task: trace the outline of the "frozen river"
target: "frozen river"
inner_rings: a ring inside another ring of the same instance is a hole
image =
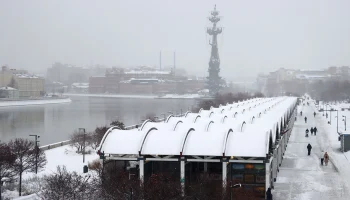
[[[28,135],[32,134],[36,134],[40,135],[40,145],[62,141],[68,139],[71,133],[79,128],[86,128],[88,132],[93,130],[98,126],[108,125],[112,120],[120,120],[126,125],[132,125],[140,123],[148,113],[153,113],[160,117],[169,112],[176,112],[180,113],[180,111],[186,112],[196,101],[192,99],[126,99],[99,97],[83,97],[71,96],[72,102],[68,104],[58,104],[30,106],[16,107],[0,108],[0,141],[8,141],[14,138],[29,138]]]

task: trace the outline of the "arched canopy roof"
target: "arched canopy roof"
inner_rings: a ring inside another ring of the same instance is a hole
[[[212,156],[224,156],[257,157],[265,157],[271,141],[275,142],[276,136],[276,130],[286,123],[285,119],[288,114],[294,107],[296,102],[296,98],[288,97],[280,97],[276,98],[263,98],[247,102],[238,109],[243,109],[247,106],[252,108],[234,118],[226,114],[234,113],[238,108],[235,108],[223,113],[216,113],[209,116],[212,112],[203,110],[201,113],[189,113],[184,117],[169,117],[166,123],[162,122],[159,123],[149,122],[144,123],[142,128],[138,129],[125,130],[109,129],[106,133],[100,145],[99,149],[107,154],[113,154],[132,155],[136,154],[149,155],[175,155]],[[242,131],[241,127],[245,122],[245,129]],[[250,123],[253,117],[255,117],[254,123]],[[226,116],[225,122],[221,120]],[[257,116],[261,113],[260,117]],[[268,110],[265,112],[261,111]]]
[[[151,133],[152,131],[156,131],[158,129],[154,128],[144,131],[138,131],[137,129],[125,130],[120,130],[116,129],[109,133],[106,139],[100,149],[101,152],[105,152],[107,154],[129,154],[133,155],[138,154],[142,146],[143,141],[147,135]]]
[[[193,128],[188,129],[184,127],[184,128],[180,129],[177,131],[154,131],[150,134],[149,135],[145,141],[141,154],[150,155],[180,155],[180,152],[182,152],[182,149],[187,136],[194,132],[195,132]]]
[[[228,134],[232,132],[232,130],[230,129],[221,129],[221,130],[214,132],[209,132],[207,131],[203,132],[199,131],[195,131],[189,135],[185,144],[184,148],[183,155],[207,156],[222,156],[224,152],[224,146],[226,143],[226,138]]]

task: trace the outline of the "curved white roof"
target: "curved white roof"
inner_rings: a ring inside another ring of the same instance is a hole
[[[139,129],[125,130],[119,130],[115,129],[107,131],[100,145],[100,150],[108,154],[132,154],[153,155],[169,155],[216,156],[262,157],[265,157],[268,150],[268,146],[270,142],[275,142],[277,129],[284,125],[286,118],[290,113],[296,104],[296,98],[292,97],[277,97],[273,98],[259,98],[233,104],[229,104],[208,110],[202,110],[198,113],[188,113],[183,117],[179,117],[169,116],[165,122],[145,122]],[[234,117],[236,112],[239,113]]]
[[[146,131],[139,131],[136,129],[127,130],[123,130],[115,129],[110,132],[107,137],[100,149],[101,152],[105,152],[107,154],[138,154],[142,146],[143,141],[146,136],[151,132],[157,130],[155,129],[150,129]]]

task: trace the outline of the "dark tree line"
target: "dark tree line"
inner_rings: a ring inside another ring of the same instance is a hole
[[[202,108],[205,110],[209,110],[211,106],[215,107],[219,107],[221,105],[225,105],[228,103],[232,103],[249,99],[254,98],[264,97],[264,95],[262,93],[258,92],[253,94],[247,93],[231,93],[219,94],[219,93],[215,95],[214,99],[210,100],[203,100],[198,103],[197,107],[192,110],[192,112],[197,112]]]
[[[19,179],[19,186],[18,190],[19,192],[19,196],[21,196],[22,190],[22,176],[24,172],[35,172],[36,168],[40,169],[44,167],[46,163],[46,158],[44,152],[37,148],[34,142],[26,139],[16,139],[6,143],[0,143],[0,180],[5,179],[8,181],[12,181],[18,177]]]
[[[57,172],[49,176],[45,177],[43,189],[39,195],[45,199],[90,199],[113,200],[118,200],[122,199],[127,200],[131,199],[136,200],[161,200],[165,199],[174,200],[209,200],[213,199],[224,200],[230,200],[232,195],[233,199],[248,200],[258,199],[253,192],[242,189],[232,189],[232,194],[229,183],[224,188],[221,181],[215,180],[207,174],[203,174],[196,182],[190,183],[186,183],[185,194],[183,192],[179,178],[175,178],[162,174],[153,174],[143,183],[137,178],[133,176],[131,177],[128,171],[124,171],[115,166],[115,162],[111,162],[103,169],[97,169],[102,173],[98,175],[93,173],[86,175],[80,175],[74,172],[67,172],[64,167],[58,167]],[[102,168],[102,164],[97,166],[97,168]],[[97,160],[93,166],[96,167]]]

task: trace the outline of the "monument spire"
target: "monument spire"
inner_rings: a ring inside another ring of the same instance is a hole
[[[220,20],[219,11],[216,10],[216,5],[215,5],[210,17],[208,18],[211,23],[213,24],[211,28],[207,28],[207,32],[212,38],[211,42],[209,41],[210,46],[211,44],[211,54],[209,62],[209,70],[208,68],[209,75],[207,78],[207,82],[209,91],[212,95],[216,94],[221,89],[222,85],[222,80],[220,76],[219,77],[220,67],[220,61],[218,49],[217,39],[217,35],[221,33],[222,32],[222,28],[221,27],[217,27],[217,24]]]

